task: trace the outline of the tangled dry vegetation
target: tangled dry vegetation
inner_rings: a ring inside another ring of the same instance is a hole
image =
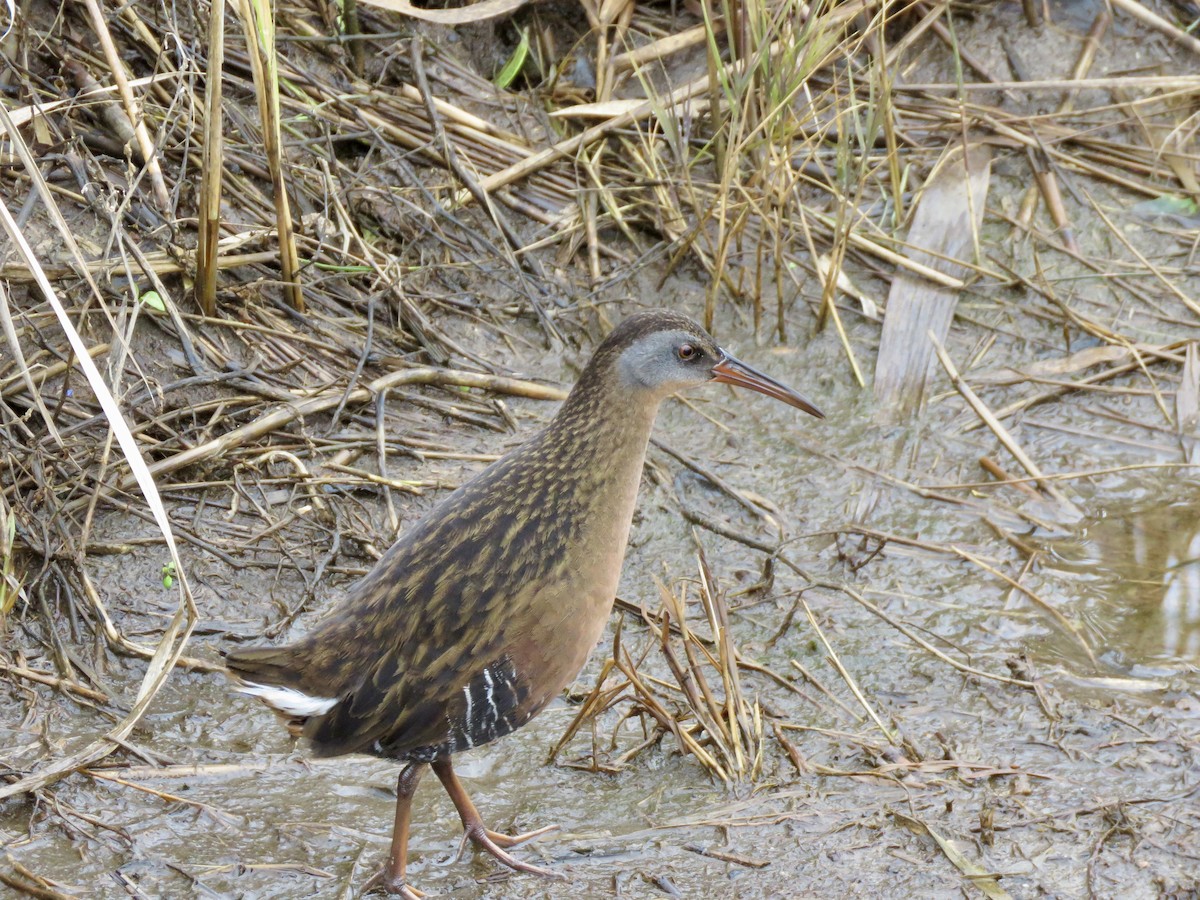
[[[801,448],[889,487],[979,514],[1017,561],[863,525],[873,499],[864,493],[857,524],[838,528],[839,558],[855,572],[888,546],[959,563],[1020,593],[1093,664],[1097,650],[1087,630],[1023,582],[1038,553],[1022,541],[1021,526],[1059,530],[1087,513],[1062,485],[1090,473],[1044,472],[1011,429],[1015,417],[1079,392],[1122,391],[1150,398],[1164,419],[1145,440],[1181,443],[1189,466],[1200,405],[1196,362],[1199,42],[1186,27],[1198,10],[1137,2],[1024,4],[1011,35],[980,40],[996,4],[874,0],[727,4],[509,3],[500,19],[475,9],[400,14],[362,3],[280,2],[271,22],[259,4],[110,4],[92,0],[65,6],[28,2],[0,44],[4,65],[0,353],[0,666],[4,695],[26,712],[0,721],[0,799],[32,794],[53,804],[56,782],[111,757],[143,756],[129,736],[175,667],[216,669],[196,630],[227,631],[200,616],[180,553],[263,573],[300,570],[299,598],[268,611],[266,633],[276,637],[306,611],[327,575],[353,575],[400,527],[393,497],[431,495],[493,449],[464,447],[445,422],[500,435],[515,424],[504,396],[557,400],[562,388],[515,374],[540,355],[572,363],[622,302],[662,288],[676,274],[702,284],[705,325],[744,328],[766,343],[786,344],[821,328],[836,336],[845,384],[874,385],[876,421],[904,421],[930,400],[927,381],[947,377],[970,411],[955,432],[987,428],[1011,463],[985,451],[986,477],[923,480],[847,462],[821,444]],[[613,772],[667,739],[725,781],[755,780],[773,753],[802,773],[847,774],[807,760],[792,738],[808,727],[746,688],[747,678],[877,730],[858,742],[879,777],[923,762],[842,662],[805,593],[822,590],[863,607],[946,668],[1037,693],[1036,673],[985,671],[843,580],[810,574],[792,556],[771,506],[667,446],[661,459],[694,471],[744,511],[750,530],[679,501],[695,532],[699,576],[625,608],[610,654],[557,749],[581,766]],[[770,667],[739,651],[730,629],[741,599],[723,591],[703,552],[711,533],[738,542],[767,561],[762,582],[742,592],[751,607],[779,568],[801,582],[782,597],[776,638],[803,621],[829,663],[826,674]],[[178,606],[112,610],[94,583],[93,559],[155,547]],[[93,740],[68,752],[30,731],[45,702],[86,707]],[[1061,331],[1066,350],[1035,365],[980,364],[993,348]],[[112,514],[158,524],[162,535],[122,541],[97,536],[97,522]],[[112,655],[148,660],[135,696],[111,690]],[[0,880],[38,896],[62,896],[50,881],[14,860]],[[996,879],[942,848],[978,889],[999,897]],[[382,531],[364,508],[363,491],[386,502]],[[641,723],[641,739],[606,742],[629,719]],[[1142,217],[1137,233],[1113,218],[1114,206]],[[947,341],[954,315],[975,343]],[[986,489],[1006,483],[1011,504]],[[1120,416],[1097,402],[1095,420]],[[1039,46],[1036,75],[1022,67]]]

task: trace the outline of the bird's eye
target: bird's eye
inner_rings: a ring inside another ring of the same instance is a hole
[[[695,358],[699,352],[695,346],[689,343],[685,343],[680,345],[677,351],[679,358],[684,361],[689,361]]]

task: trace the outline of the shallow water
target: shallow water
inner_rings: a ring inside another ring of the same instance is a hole
[[[1053,567],[1072,574],[1090,586],[1097,609],[1095,627],[1101,631],[1110,665],[1170,672],[1180,664],[1200,665],[1200,495],[1191,498],[1128,506],[1114,504],[1105,509],[1103,517],[1084,523],[1073,540],[1051,543]]]

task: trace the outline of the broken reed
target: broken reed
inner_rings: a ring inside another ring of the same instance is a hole
[[[16,529],[16,520],[12,513],[4,496],[0,493],[0,635],[4,634],[8,615],[13,611],[22,589],[22,580],[15,571],[14,552]]]
[[[728,784],[758,778],[763,760],[763,713],[757,701],[747,700],[740,678],[738,656],[729,627],[727,605],[701,549],[697,554],[699,577],[696,585],[710,637],[703,636],[692,629],[688,620],[689,583],[681,582],[678,593],[659,583],[661,606],[656,614],[642,607],[642,618],[651,634],[635,660],[622,640],[624,618],[617,623],[612,653],[569,727],[549,755],[552,761],[586,724],[593,728],[593,755],[586,767],[615,771],[670,733],[682,753],[692,755],[707,771]],[[642,720],[644,740],[606,765],[600,762],[599,729],[601,715],[629,701],[613,730],[609,748],[615,750],[620,727],[635,716]],[[647,662],[655,652],[674,678],[672,682],[651,674]],[[610,684],[614,670],[624,678]]]

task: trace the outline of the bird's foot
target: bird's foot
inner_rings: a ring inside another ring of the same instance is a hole
[[[363,895],[376,891],[399,897],[403,900],[421,900],[426,896],[423,892],[409,885],[403,876],[397,876],[389,873],[386,866],[382,868],[365,883],[362,890]]]
[[[508,849],[536,839],[546,834],[559,830],[558,824],[552,824],[532,831],[517,835],[508,835],[484,829],[484,833],[493,843],[502,848]],[[471,835],[464,835],[465,840]]]
[[[481,824],[466,829],[463,839],[463,845],[469,840],[503,864],[517,871],[533,874],[557,880],[566,880],[566,876],[554,871],[523,862],[507,852],[504,848],[513,847],[558,829],[557,825],[546,826],[538,830],[515,836],[506,835],[490,831]]]

